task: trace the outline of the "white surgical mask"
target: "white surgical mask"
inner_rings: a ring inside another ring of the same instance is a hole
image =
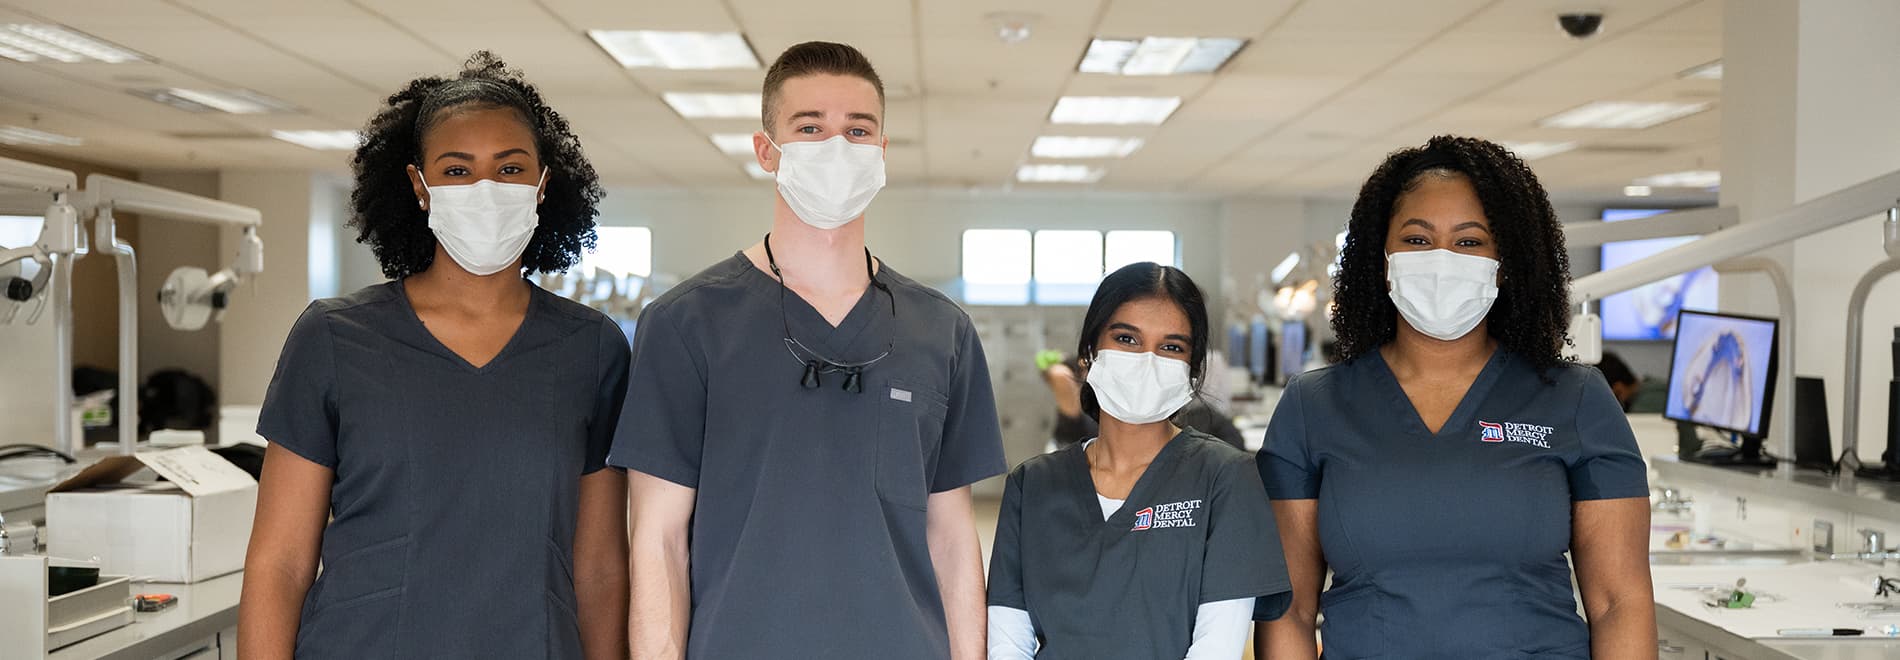
[[[1139,353],[1115,350],[1100,350],[1088,368],[1087,379],[1102,410],[1117,419],[1130,424],[1144,424],[1165,420],[1187,405],[1193,394],[1189,364],[1183,360],[1162,357],[1150,352]]]
[[[538,223],[537,210],[541,185],[511,184],[485,179],[473,184],[429,187],[425,179],[423,184],[429,193],[429,226],[450,256],[465,270],[477,276],[491,275],[509,267],[525,250]],[[545,183],[547,171],[544,167],[540,183]]]
[[[1388,255],[1387,270],[1390,297],[1403,317],[1413,328],[1426,335],[1440,340],[1449,341],[1465,336],[1483,320],[1497,297],[1496,276],[1500,264],[1497,260],[1439,249],[1427,251],[1396,252]]]
[[[822,230],[834,229],[859,218],[886,182],[883,148],[878,145],[853,143],[840,135],[823,141],[789,142],[782,146],[768,140],[781,154],[776,175],[778,190],[792,211],[807,224]]]

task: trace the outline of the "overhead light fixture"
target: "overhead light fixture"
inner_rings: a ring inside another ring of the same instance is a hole
[[[8,24],[0,27],[0,57],[23,62],[33,62],[46,59],[67,63],[95,62],[114,63],[139,62],[149,60],[145,56],[119,46],[61,26],[45,24]]]
[[[1651,186],[1637,185],[1624,186],[1623,192],[1626,197],[1649,197],[1653,192]]]
[[[1675,188],[1700,188],[1705,189],[1718,187],[1721,182],[1721,172],[1712,170],[1689,170],[1655,175],[1639,178],[1632,182],[1637,185],[1652,187]]]
[[[1518,156],[1521,160],[1532,161],[1574,150],[1579,145],[1575,142],[1507,142],[1501,142],[1501,145]]]
[[[1723,61],[1719,59],[1684,71],[1679,74],[1680,78],[1689,79],[1722,80],[1724,71]]]
[[[332,151],[353,150],[359,145],[360,137],[356,131],[346,130],[274,130],[270,132],[273,138],[315,150]]]
[[[63,135],[19,126],[9,125],[0,127],[0,144],[15,145],[60,146],[79,146],[83,144],[82,138]]]
[[[690,119],[705,118],[742,118],[759,119],[762,105],[761,93],[702,93],[668,92],[663,94],[664,101],[682,116]]]
[[[1542,120],[1538,125],[1549,128],[1595,129],[1644,129],[1704,111],[1710,107],[1710,103],[1596,101]]]
[[[1050,122],[1060,124],[1104,124],[1123,125],[1138,124],[1157,125],[1163,123],[1182,103],[1181,97],[1121,97],[1065,96],[1060,98],[1051,113]]]
[[[775,179],[775,174],[765,171],[757,162],[749,162],[745,164],[744,169],[751,178],[755,180],[771,180]]]
[[[1019,167],[1016,177],[1017,181],[1031,183],[1092,183],[1101,179],[1105,174],[1105,169],[1083,165],[1061,164],[1027,164]]]
[[[190,112],[207,112],[218,111],[234,114],[262,114],[294,112],[297,108],[288,102],[246,90],[212,91],[175,88],[127,89],[130,94]]]
[[[744,36],[735,32],[692,32],[629,30],[588,30],[588,36],[624,68],[662,68],[680,70],[735,69],[759,69],[760,63]]]
[[[723,153],[734,156],[754,155],[753,133],[719,133],[710,136],[710,141]]]
[[[1041,136],[1036,139],[1032,146],[1031,155],[1036,158],[1059,159],[1119,158],[1128,156],[1140,148],[1145,142],[1140,138],[1061,136]]]
[[[1249,42],[1245,38],[1159,37],[1151,36],[1140,39],[1093,39],[1078,66],[1078,72],[1124,75],[1165,75],[1211,73],[1218,70]]]

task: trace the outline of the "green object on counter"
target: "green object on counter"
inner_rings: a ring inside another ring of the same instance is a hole
[[[1729,609],[1742,609],[1751,607],[1756,599],[1755,595],[1737,587],[1730,595],[1725,603],[1725,607]]]

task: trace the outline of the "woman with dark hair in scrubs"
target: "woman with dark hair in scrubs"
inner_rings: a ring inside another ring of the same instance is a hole
[[[536,288],[523,273],[565,271],[593,241],[599,181],[567,124],[520,75],[486,53],[477,53],[457,76],[419,78],[389,98],[367,126],[355,155],[351,220],[391,281],[311,304],[290,330],[260,415],[258,432],[268,440],[239,613],[240,653],[246,660],[405,658],[627,658],[627,485],[623,473],[603,466],[626,389],[630,348],[609,317]]]
[[[992,555],[989,597],[989,660],[1054,659],[1231,660],[1240,656],[1255,612],[1278,616],[1291,597],[1271,510],[1254,464],[1245,452],[1197,430],[1178,428],[1170,421],[1196,394],[1207,355],[1208,317],[1200,290],[1180,269],[1139,262],[1122,268],[1104,278],[1087,312],[1077,354],[1086,357],[1081,412],[1099,423],[1100,436],[1027,461],[1009,473]]]
[[[1293,586],[1293,604],[1284,618],[1258,626],[1257,657],[1315,658],[1315,618],[1327,658],[1656,658],[1657,643],[1648,558],[1647,472],[1622,409],[1601,375],[1560,358],[1568,317],[1568,264],[1560,224],[1533,172],[1506,149],[1485,140],[1444,136],[1392,155],[1367,180],[1352,211],[1337,278],[1332,322],[1343,362],[1293,379],[1274,412],[1258,462],[1275,510]],[[1578,617],[1572,564],[1585,616]]]

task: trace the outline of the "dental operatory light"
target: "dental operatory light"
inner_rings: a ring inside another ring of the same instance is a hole
[[[46,24],[8,24],[0,27],[0,57],[22,62],[38,62],[49,60],[64,63],[96,62],[113,64],[149,61],[146,56],[62,26]]]
[[[744,36],[736,32],[711,32],[624,30],[588,30],[588,36],[624,68],[659,68],[679,70],[758,69],[761,64]]]
[[[1050,122],[1057,124],[1158,125],[1166,121],[1182,103],[1182,97],[1121,97],[1065,96],[1060,98],[1050,114]]]
[[[1135,76],[1151,76],[1208,73],[1217,71],[1248,43],[1248,39],[1211,37],[1170,37],[1150,36],[1138,39],[1095,38],[1090,44],[1077,68],[1077,72]]]
[[[1547,128],[1588,129],[1644,129],[1702,112],[1710,108],[1710,103],[1607,101],[1596,101],[1541,120],[1538,125]]]
[[[662,99],[676,112],[687,119],[716,118],[743,119],[759,119],[762,105],[761,93],[709,93],[665,92]]]

